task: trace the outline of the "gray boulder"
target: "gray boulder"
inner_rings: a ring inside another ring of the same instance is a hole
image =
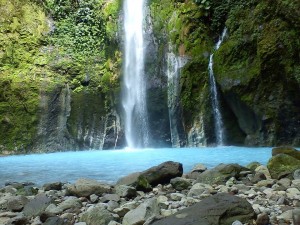
[[[181,177],[177,177],[172,179],[171,180],[170,182],[174,189],[180,191],[184,190],[190,187],[191,185],[191,181],[187,179]]]
[[[300,208],[297,208],[293,210],[292,213],[292,217],[294,225],[296,225],[300,224]]]
[[[24,215],[28,218],[39,216],[51,203],[51,198],[48,197],[44,194],[38,194],[40,195],[35,196],[35,198],[28,202],[24,207],[23,211]]]
[[[51,215],[54,214],[52,215],[61,214],[63,211],[64,210],[58,207],[54,204],[50,204],[45,210],[45,214],[46,213]]]
[[[112,192],[112,188],[110,185],[101,183],[95,180],[83,178],[76,180],[75,184],[67,186],[67,193],[71,195],[74,195],[78,197],[88,197],[93,194],[100,195],[101,195],[104,193],[110,193]]]
[[[231,224],[235,221],[239,221],[243,223],[251,223],[255,217],[255,213],[250,204],[245,199],[230,195],[229,194],[221,193],[207,198],[200,202],[192,206],[182,210],[178,212],[173,215],[157,221],[150,223],[152,225],[182,225],[186,224],[191,225],[227,225]]]
[[[133,187],[132,187],[125,185],[119,185],[115,187],[115,190],[116,194],[120,196],[121,197],[129,198],[136,197],[137,193],[135,188]]]
[[[126,214],[125,215],[122,222],[123,225],[137,225],[144,224],[147,220],[155,217],[155,216],[159,215],[159,211],[160,211],[157,203],[157,199],[156,198],[152,198],[147,200],[143,203],[139,205],[136,209],[130,211]]]
[[[22,215],[19,215],[15,217],[10,219],[11,220],[7,221],[8,222],[4,224],[7,225],[24,225],[28,224],[28,219]]]
[[[188,173],[186,175],[187,178],[193,179],[197,179],[199,175],[203,172],[207,170],[207,167],[205,165],[201,164],[198,164],[194,166],[192,170]]]
[[[116,202],[120,201],[120,196],[116,194],[105,194],[101,199],[100,197],[100,201],[104,203],[106,203],[110,201],[114,201]]]
[[[7,209],[13,212],[20,212],[22,211],[24,207],[29,201],[26,197],[22,196],[15,196],[8,199],[7,204]]]
[[[80,222],[84,222],[89,225],[107,225],[110,221],[114,220],[114,218],[112,214],[107,210],[102,207],[95,206],[95,207],[90,208],[87,212],[83,213],[81,217],[80,218]]]
[[[140,190],[148,190],[152,187],[150,185],[164,184],[169,183],[171,179],[177,177],[181,177],[183,173],[183,171],[182,164],[177,162],[168,161],[156,166],[152,167],[142,172],[138,173],[131,174],[127,176],[120,179],[117,183],[117,185],[126,185],[135,187]]]
[[[219,165],[212,169],[208,170],[204,172],[199,175],[196,181],[198,183],[204,183],[212,185],[213,184],[222,184],[226,183],[227,180],[232,177],[238,178],[241,171],[245,171],[248,169],[237,164],[219,164]]]
[[[256,224],[259,225],[269,225],[270,219],[268,215],[269,214],[263,213],[259,215],[258,216],[256,220]]]
[[[171,179],[177,177],[181,177],[183,173],[183,169],[182,164],[177,162],[168,161],[156,166],[151,168],[141,173],[142,176],[146,178],[150,185],[164,184],[169,183]]]
[[[82,202],[77,198],[72,196],[70,197],[69,197],[58,205],[57,207],[60,211],[64,211],[70,209],[70,210],[79,209],[82,207]]]
[[[199,183],[195,183],[197,184],[194,184],[188,193],[188,197],[195,197],[199,196],[205,192],[208,194],[210,194],[213,190],[212,186],[211,186],[207,184]]]
[[[54,217],[50,217],[42,224],[45,225],[65,225],[64,221],[65,220],[57,216],[52,216]]]
[[[296,169],[298,170],[295,170],[293,174],[293,177],[296,181],[296,179],[300,179],[300,169]]]
[[[141,174],[140,172],[135,172],[137,173],[133,173],[123,177],[118,180],[116,184],[117,186],[121,185],[132,186],[136,185],[138,179]]]
[[[47,183],[43,185],[43,187],[44,191],[57,190],[61,190],[62,188],[62,183],[60,182],[55,182],[51,183]]]

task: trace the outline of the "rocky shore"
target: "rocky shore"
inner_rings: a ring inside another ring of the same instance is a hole
[[[279,225],[300,224],[300,152],[292,148],[273,148],[271,159],[266,166],[254,162],[244,167],[237,164],[221,164],[214,168],[209,170],[202,164],[196,165],[193,170],[186,174],[183,174],[182,164],[177,162],[166,162],[147,170],[129,175],[121,179],[114,185],[104,184],[97,181],[83,178],[78,180],[73,184],[57,182],[46,184],[41,187],[36,187],[30,183],[9,183],[4,187],[0,189],[0,225],[7,225],[15,224],[20,225],[64,225],[156,225],[240,225],[245,224],[268,225]]]

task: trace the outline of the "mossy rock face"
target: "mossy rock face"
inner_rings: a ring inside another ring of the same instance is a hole
[[[53,97],[48,108],[63,102],[62,96],[59,92],[62,86],[68,86],[70,92],[77,93],[88,91],[91,97],[95,95],[101,96],[102,103],[98,106],[109,114],[115,106],[118,97],[122,56],[119,50],[119,45],[115,33],[118,27],[117,23],[121,4],[120,0],[106,1],[86,1],[75,4],[68,0],[58,2],[48,1],[18,0],[14,1],[0,0],[0,93],[0,152],[8,152],[21,153],[33,151],[63,150],[66,146],[79,149],[72,143],[73,141],[68,132],[54,132],[49,136],[53,140],[62,140],[61,135],[69,138],[64,144],[54,144],[60,142],[52,141],[41,145],[45,140],[40,131],[50,126],[41,127],[41,125],[54,123],[64,117],[61,121],[66,122],[69,115],[69,110],[63,115],[54,112],[48,121],[42,121],[44,117],[43,105],[44,97],[49,98]],[[91,102],[92,108],[95,103]],[[75,36],[76,32],[81,34]],[[76,109],[74,114],[78,114]]]
[[[274,179],[278,179],[280,175],[287,174],[292,174],[295,170],[300,169],[300,160],[286,154],[279,154],[274,156],[268,161],[267,168],[268,168],[272,178]]]
[[[281,146],[283,147],[277,147],[272,149],[272,156],[275,156],[279,154],[285,154],[293,157],[299,160],[300,160],[300,151],[296,150],[295,148],[286,146]]]
[[[297,1],[288,1],[276,0],[275,2],[265,1],[260,2],[256,1],[252,1],[249,7],[239,7],[239,4],[233,6],[229,9],[226,24],[228,28],[228,35],[217,52],[214,55],[214,68],[216,79],[220,86],[226,101],[236,116],[240,127],[246,135],[245,143],[251,145],[274,145],[291,144],[299,145],[300,137],[299,125],[300,113],[299,107],[300,101],[297,94],[300,90],[299,75],[300,58],[298,53],[300,48],[300,43],[297,41],[300,34],[299,30],[299,17],[292,17],[287,20],[286,10],[296,11],[293,7],[300,8],[300,3]],[[299,15],[299,10],[294,14]]]

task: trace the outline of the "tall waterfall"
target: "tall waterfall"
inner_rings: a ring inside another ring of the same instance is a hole
[[[144,75],[144,39],[143,35],[144,29],[143,25],[144,23],[145,0],[125,0],[124,5],[124,19],[125,41],[125,54],[124,77],[122,99],[122,103],[125,114],[125,135],[128,147],[132,148],[143,147],[147,146],[149,140],[148,121],[146,99],[146,85]]]
[[[166,71],[168,79],[168,103],[169,115],[170,125],[171,139],[172,147],[181,147],[186,138],[181,136],[184,132],[183,127],[180,121],[181,121],[181,109],[179,104],[180,94],[180,69],[186,64],[187,60],[183,57],[177,56],[172,52],[172,48],[170,48],[167,57],[167,71]]]
[[[209,64],[209,70],[210,86],[210,90],[212,97],[212,103],[213,113],[215,124],[215,133],[216,137],[217,145],[224,145],[224,133],[222,115],[220,111],[220,105],[219,100],[216,83],[213,70],[213,54],[210,55]],[[227,31],[226,27],[223,31],[221,36],[216,44],[215,49],[215,51],[218,50],[226,35]]]

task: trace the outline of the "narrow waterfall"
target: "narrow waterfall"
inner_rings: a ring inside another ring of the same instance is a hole
[[[132,148],[143,147],[147,146],[149,141],[148,121],[146,99],[146,85],[144,75],[144,39],[143,35],[144,29],[144,20],[145,0],[125,0],[124,5],[124,20],[125,40],[124,53],[125,57],[123,90],[122,97],[122,104],[124,109],[125,131],[125,135],[128,147]]]
[[[210,55],[208,70],[209,68],[210,88],[211,95],[213,113],[215,125],[216,145],[224,145],[224,133],[222,115],[220,109],[220,105],[219,100],[216,83],[213,70],[213,54]],[[215,51],[218,50],[226,35],[227,31],[227,29],[225,28],[215,47]]]
[[[181,109],[179,104],[180,96],[179,90],[180,84],[180,70],[185,64],[187,60],[185,58],[175,55],[170,48],[169,52],[167,55],[167,71],[166,71],[168,79],[168,101],[169,117],[170,125],[171,139],[172,147],[181,147],[184,140],[186,138],[182,137],[183,129],[181,122],[180,114]]]

